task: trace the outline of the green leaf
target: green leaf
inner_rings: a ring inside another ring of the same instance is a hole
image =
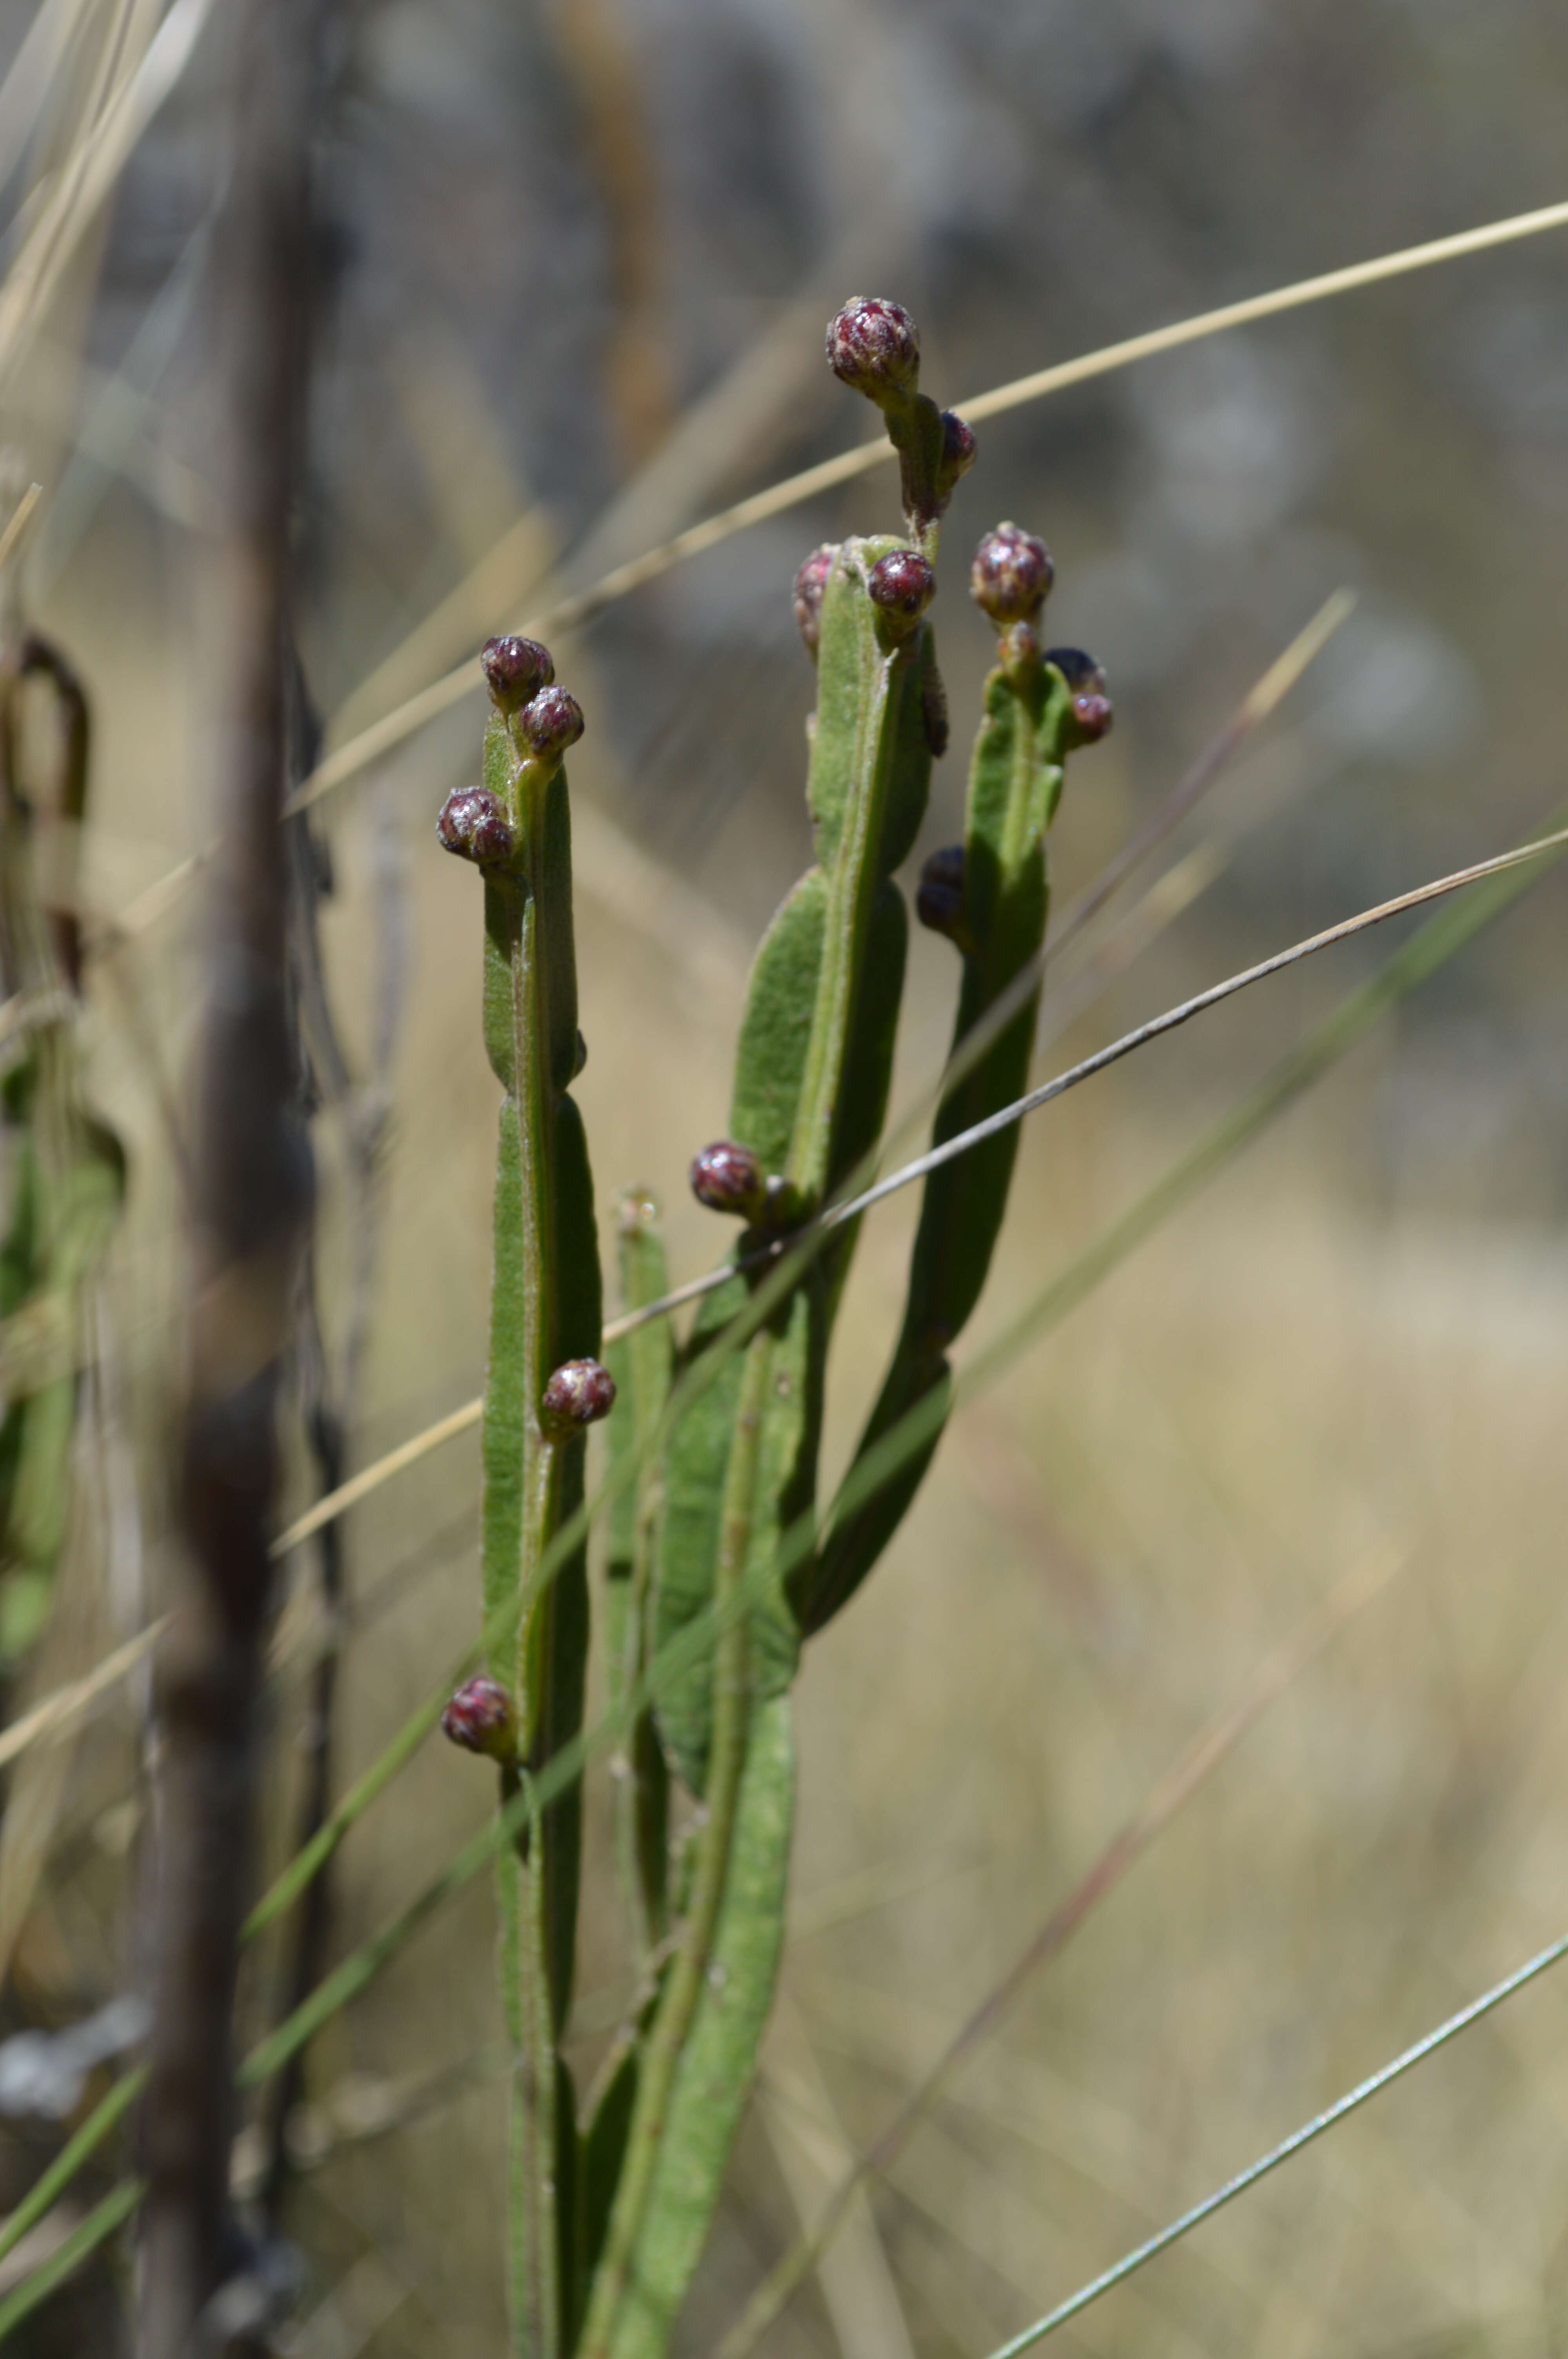
[[[681,2059],[669,2104],[644,2225],[610,2348],[613,2359],[662,2359],[716,2208],[728,2159],[751,2089],[757,2051],[767,2020],[782,1941],[794,1808],[795,1769],[790,1700],[782,1694],[753,1704],[725,1897],[702,1997]]]
[[[1043,947],[1048,904],[1044,836],[1062,791],[1062,743],[1071,710],[1067,685],[1054,667],[1040,663],[1026,670],[994,669],[986,682],[982,717],[972,757],[967,800],[962,939],[966,944],[954,1042],[957,1047]],[[1010,1127],[929,1175],[925,1181],[900,1338],[857,1453],[857,1463],[916,1403],[950,1387],[947,1349],[969,1319],[983,1289],[1003,1220],[1017,1152],[1018,1130]],[[806,1568],[793,1589],[803,1629],[815,1632],[837,1613],[871,1570],[912,1502],[940,1439],[939,1426],[881,1493],[833,1516],[818,1563]],[[1037,991],[968,1073],[941,1100],[932,1143],[940,1144],[1019,1097],[1027,1084],[1038,1000]]]

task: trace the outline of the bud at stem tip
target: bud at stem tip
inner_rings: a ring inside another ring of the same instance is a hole
[[[494,702],[503,713],[515,712],[554,680],[554,667],[549,652],[541,644],[515,634],[492,637],[481,649],[481,661]]]
[[[919,334],[908,311],[887,299],[856,298],[844,306],[828,324],[826,351],[830,366],[843,383],[884,406],[914,393],[919,369]]]

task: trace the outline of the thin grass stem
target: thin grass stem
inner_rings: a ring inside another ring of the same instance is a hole
[[[1564,1936],[1399,2055],[1211,2193],[991,2354],[989,2359],[1017,2359],[1131,2276],[1320,2136],[1568,1956],[1568,1936]]]
[[[1060,1270],[1010,1324],[957,1375],[954,1405],[978,1395],[1057,1324],[1368,1030],[1378,1018],[1458,952],[1534,881],[1526,869],[1493,873],[1470,900],[1434,918],[1139,1198]],[[726,1610],[710,1604],[665,1646],[619,1704],[553,1756],[535,1784],[539,1808],[579,1777],[587,1761],[623,1735],[661,1681],[704,1657],[730,1620],[752,1610],[768,1581],[784,1581],[809,1554],[816,1538],[815,1518],[803,1515],[783,1534],[776,1560],[748,1573]],[[482,1867],[509,1830],[505,1812],[465,1848],[435,1882],[339,1969],[307,2006],[278,2027],[243,2068],[246,2081],[265,2076],[377,1973],[446,1898]],[[870,1498],[929,1437],[946,1411],[929,1396],[906,1413],[854,1466],[840,1495],[849,1509]],[[539,1570],[548,1579],[608,1500],[609,1484],[563,1526]],[[764,1284],[734,1326],[768,1317],[781,1276],[793,1286],[797,1276],[788,1262]],[[638,1459],[631,1452],[622,1464],[633,1480]],[[719,1354],[717,1343],[700,1365],[707,1368]],[[678,1392],[671,1408],[685,1408]]]

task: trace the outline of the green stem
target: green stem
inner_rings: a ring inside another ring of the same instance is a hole
[[[736,1614],[722,1629],[715,1653],[713,1731],[706,1799],[707,1816],[699,1835],[687,1919],[645,2047],[622,2170],[581,2343],[579,2359],[607,2359],[628,2285],[631,2261],[647,2209],[676,2075],[703,1993],[728,1875],[746,1751],[750,1698],[748,1628],[745,1615]],[[748,1344],[725,1487],[714,1602],[721,1613],[731,1607],[744,1582],[751,1544],[763,1417],[773,1380],[773,1338],[762,1330]]]
[[[521,1781],[542,1767],[550,1747],[557,1590],[538,1584],[538,1569],[559,1520],[559,1448],[542,1430],[539,1404],[557,1355],[554,1145],[557,1116],[550,1056],[549,963],[540,934],[546,898],[542,782],[527,764],[518,778],[524,871],[490,883],[492,949],[504,955],[510,1026],[510,1093],[502,1114],[502,1164],[496,1201],[496,1294],[485,1446],[487,1484],[496,1477],[499,1512],[486,1522],[486,1602],[508,1593],[516,1599],[517,1619],[502,1658],[518,1711],[521,1769],[503,1772],[502,1807],[518,1794]],[[514,1844],[499,1864],[504,2004],[515,2053],[510,2251],[514,2346],[520,2359],[558,2359],[563,2341],[558,2212],[557,2031],[564,1995],[554,1991],[549,1830],[540,1810],[529,1808]],[[515,1156],[515,1188],[507,1183],[508,1154]]]

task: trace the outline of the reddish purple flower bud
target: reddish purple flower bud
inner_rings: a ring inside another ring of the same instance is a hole
[[[928,561],[913,549],[896,549],[882,557],[871,570],[868,584],[870,596],[897,636],[906,636],[919,621],[935,595],[935,576]]]
[[[583,735],[585,723],[579,704],[568,690],[558,686],[546,686],[522,709],[518,718],[519,730],[531,751],[539,759],[557,759]]]
[[[564,1363],[553,1372],[546,1386],[541,1404],[541,1423],[548,1439],[562,1440],[607,1416],[615,1403],[616,1386],[607,1369],[594,1358],[583,1358]]]
[[[884,299],[854,298],[828,323],[826,351],[830,366],[842,382],[884,406],[915,391],[919,367],[919,339],[913,318],[899,305]]]
[[[515,844],[514,830],[503,802],[488,788],[475,786],[457,789],[446,799],[438,821],[438,835],[444,847],[454,854],[485,865],[504,864],[512,858]]]
[[[695,1158],[690,1167],[690,1185],[698,1201],[709,1209],[755,1221],[766,1204],[767,1180],[758,1156],[749,1147],[732,1141],[719,1141],[708,1147]]]
[[[934,852],[925,863],[915,897],[916,914],[922,925],[954,940],[959,937],[964,925],[966,853],[963,844],[952,844]]]
[[[1042,539],[1006,521],[980,540],[971,568],[971,595],[998,626],[1019,621],[1030,621],[1036,615],[1051,588],[1054,573],[1053,559]]]
[[[821,609],[828,577],[839,551],[837,545],[826,544],[814,550],[802,564],[795,576],[793,597],[795,616],[808,653],[815,658],[819,646]]]
[[[481,649],[481,661],[493,701],[502,712],[508,713],[517,711],[554,679],[553,661],[548,651],[541,644],[515,634],[492,637]]]
[[[1068,741],[1073,747],[1095,744],[1108,734],[1113,724],[1114,712],[1103,669],[1085,650],[1054,647],[1047,651],[1045,659],[1060,672],[1072,694],[1072,716]]]
[[[456,1691],[442,1713],[441,1729],[451,1741],[468,1750],[505,1763],[515,1759],[517,1738],[516,1718],[511,1696],[503,1686],[491,1677],[481,1675],[470,1679]]]

